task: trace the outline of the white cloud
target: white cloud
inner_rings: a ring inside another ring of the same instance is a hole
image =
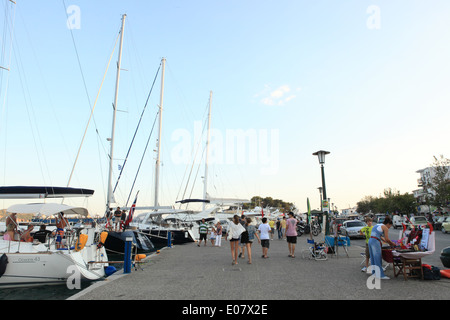
[[[262,104],[270,106],[281,106],[297,97],[295,94],[288,95],[289,92],[291,92],[291,87],[288,85],[283,85],[273,90],[269,85],[265,85],[265,89],[261,92],[255,95],[256,98],[263,97],[259,100]],[[300,91],[300,88],[296,88],[295,91]]]

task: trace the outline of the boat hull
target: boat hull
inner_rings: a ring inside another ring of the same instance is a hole
[[[133,231],[129,231],[119,232],[109,231],[104,245],[107,251],[111,253],[124,254],[125,250],[126,237],[131,237],[134,245],[137,247],[137,252],[150,252],[155,250],[154,244],[152,242],[146,235],[141,232]]]
[[[77,252],[68,250],[33,252],[13,252],[5,253],[7,260],[5,271],[0,278],[0,288],[25,287],[45,285],[63,284],[71,282],[84,281],[92,281],[101,279],[105,277],[104,267],[108,265],[107,263],[86,263],[86,261],[98,261],[107,262],[106,251],[102,248],[91,247],[83,249],[84,252]],[[22,244],[22,251],[27,251],[26,244]],[[0,243],[0,245],[5,245],[5,243]]]
[[[141,230],[142,232],[147,234],[150,238],[153,243],[158,246],[166,246],[168,243],[168,230],[150,229],[152,230]],[[172,240],[172,244],[182,244],[186,243],[195,242],[194,236],[190,231],[186,230],[171,230],[172,236],[171,235]]]

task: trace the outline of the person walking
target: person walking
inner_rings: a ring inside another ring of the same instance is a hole
[[[279,241],[282,238],[281,223],[279,218],[277,218],[276,227]]]
[[[270,227],[267,222],[267,218],[265,217],[263,218],[262,219],[262,223],[259,227],[258,230],[260,233],[260,240],[262,248],[262,258],[268,259],[268,252],[270,245]]]
[[[241,240],[242,235],[242,233],[240,238],[239,245],[239,258],[245,258],[245,252],[246,244],[242,242],[242,238]],[[242,213],[240,220],[239,219],[240,224],[244,227],[246,222],[244,213],[243,215]],[[243,234],[245,232],[244,230]],[[246,236],[245,234],[244,236]]]
[[[371,236],[368,243],[370,256],[370,260],[372,268],[372,274],[375,274],[376,277],[382,279],[391,279],[385,275],[382,266],[382,241],[386,242],[392,246],[396,245],[389,239],[388,234],[389,229],[392,225],[392,221],[390,217],[386,217],[383,224],[378,224],[373,227],[371,232]]]
[[[230,242],[230,246],[232,259],[232,265],[237,265],[238,249],[239,244],[239,240],[241,233],[246,229],[240,224],[239,220],[239,216],[238,215],[234,215],[232,220],[229,224],[227,230],[227,238]]]
[[[295,258],[295,247],[297,240],[297,221],[294,217],[294,216],[293,212],[289,212],[289,219],[287,219],[286,224],[286,237],[288,244],[289,253],[288,257]]]
[[[204,241],[204,246],[208,245],[207,244],[207,242],[208,226],[206,223],[204,218],[203,218],[199,226],[199,234],[200,236],[198,246],[199,248],[203,239]]]
[[[251,224],[252,222],[251,218],[247,218],[245,228],[247,232],[246,246],[247,250],[248,258],[248,264],[252,264],[252,252],[251,248],[255,237],[257,238],[259,243],[261,242],[259,237],[255,226]]]
[[[272,218],[269,222],[269,225],[271,229],[270,237],[271,235],[271,240],[273,240],[274,233],[275,227],[275,222]]]
[[[221,242],[223,229],[221,224],[219,220],[215,226],[216,230],[216,239],[215,246],[221,247]]]
[[[284,215],[281,221],[281,226],[282,238],[284,241],[286,234],[285,234],[286,232],[286,218]]]

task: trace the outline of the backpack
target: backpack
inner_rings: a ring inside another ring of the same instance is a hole
[[[422,264],[423,274],[424,280],[440,280],[441,278],[440,269],[437,267],[426,264]]]

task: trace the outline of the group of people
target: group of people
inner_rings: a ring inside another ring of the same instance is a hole
[[[227,232],[227,237],[230,242],[232,261],[232,265],[238,264],[237,259],[239,257],[245,256],[245,250],[247,248],[248,264],[252,264],[252,244],[256,237],[261,245],[262,251],[261,257],[265,259],[269,258],[268,253],[270,246],[270,240],[273,239],[273,229],[268,222],[266,217],[261,218],[262,223],[257,227],[251,224],[252,222],[251,218],[244,218],[239,221],[239,216],[235,215],[229,225]],[[289,219],[282,218],[285,222],[285,234],[288,245],[289,253],[288,257],[295,258],[295,247],[297,240],[297,220],[292,212],[289,212]],[[237,254],[240,247],[241,249],[241,253]],[[245,223],[242,225],[242,220]]]
[[[45,225],[41,225],[39,230],[33,234],[31,233],[34,229],[34,225],[30,224],[28,225],[26,230],[24,231],[18,229],[17,217],[17,213],[11,213],[6,219],[6,231],[3,236],[3,240],[13,241],[32,242],[36,239],[43,243],[41,236],[45,239],[47,235],[51,234],[51,231],[47,230]],[[64,212],[59,212],[56,217],[56,229],[55,233],[56,237],[56,248],[63,248],[63,238],[65,233],[65,229],[68,225],[67,221],[64,217]]]
[[[107,221],[107,227],[111,232],[114,228],[115,233],[123,230],[127,216],[127,211],[125,210],[121,210],[118,206],[114,212],[112,208],[110,208],[106,215]]]
[[[249,217],[234,215],[232,220],[228,225],[225,239],[230,242],[232,261],[232,265],[238,265],[237,258],[245,258],[245,253],[247,250],[248,264],[252,264],[252,243],[257,240],[262,249],[262,253],[261,257],[265,259],[269,258],[268,253],[270,246],[270,240],[273,240],[274,228],[275,223],[269,223],[266,217],[262,218],[262,223],[257,227],[252,223],[252,219]],[[288,245],[289,253],[288,257],[295,258],[295,247],[297,240],[297,219],[294,218],[294,214],[290,211],[288,220],[283,216],[283,224],[280,223],[279,234],[281,240],[285,235]],[[211,229],[211,241],[213,246],[221,246],[222,231],[223,229],[221,224],[218,221]],[[200,246],[203,240],[205,247],[207,242],[207,236],[209,229],[208,225],[203,218],[199,228],[200,239],[197,245]],[[284,227],[282,231],[281,225]]]

